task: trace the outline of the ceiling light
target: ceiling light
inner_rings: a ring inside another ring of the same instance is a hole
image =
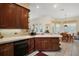
[[[57,4],[54,4],[53,7],[56,8],[57,8]]]
[[[38,4],[36,7],[37,8],[39,8]]]

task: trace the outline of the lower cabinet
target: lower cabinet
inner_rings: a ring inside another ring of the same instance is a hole
[[[49,37],[51,38],[45,37],[47,38],[43,37],[45,38],[37,37],[39,38],[35,38],[35,50],[44,51],[56,51],[60,50],[59,38],[53,38]]]
[[[28,52],[29,54],[33,52],[35,50],[34,43],[34,38],[31,38],[26,40],[28,44]]]
[[[5,44],[1,44],[0,47],[0,56],[13,56],[14,54],[14,48],[13,50],[14,46],[13,48],[13,43],[7,43]]]
[[[54,38],[50,37],[51,38],[47,37],[42,38],[44,37],[37,37],[35,38],[31,38],[18,41],[10,43],[0,44],[0,56],[22,56],[27,55],[31,53],[35,50],[44,51],[42,50],[47,51],[56,51],[60,50],[60,47],[59,38],[57,37]]]
[[[38,50],[51,50],[51,47],[50,49],[51,45],[50,40],[46,39],[39,39],[39,38],[35,40],[35,49]]]
[[[31,39],[26,39],[14,42],[2,44],[0,44],[0,56],[22,56],[27,55],[33,52],[34,50],[34,38],[29,38]]]

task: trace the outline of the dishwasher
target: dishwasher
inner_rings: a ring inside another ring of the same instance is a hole
[[[28,45],[26,41],[24,40],[20,40],[22,41],[18,41],[14,42],[14,56],[23,56],[28,54],[27,47],[28,49]]]

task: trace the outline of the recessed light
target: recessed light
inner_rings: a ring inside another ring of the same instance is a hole
[[[39,5],[37,5],[36,8],[39,8]]]
[[[57,8],[57,4],[54,4],[53,7],[56,8]]]

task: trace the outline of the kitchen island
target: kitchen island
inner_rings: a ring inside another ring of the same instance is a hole
[[[59,51],[60,49],[60,38],[63,36],[57,35],[39,35],[35,37],[35,50],[42,51]]]

